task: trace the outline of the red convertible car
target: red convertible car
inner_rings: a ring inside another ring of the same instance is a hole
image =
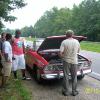
[[[52,36],[48,37],[43,40],[40,40],[34,41],[33,46],[33,50],[32,48],[27,49],[26,56],[26,64],[28,67],[29,70],[30,68],[32,72],[38,82],[40,82],[42,78],[43,79],[54,79],[59,78],[57,79],[63,78],[63,69],[62,60],[59,55],[59,50],[61,43],[65,38],[66,40],[66,36],[64,35],[62,36]],[[79,54],[78,55],[78,66],[77,75],[79,79],[85,78],[84,77],[84,76],[92,71],[91,68],[91,61],[85,57]],[[73,38],[77,39],[79,42],[85,39],[87,37],[81,36],[74,36]],[[69,75],[70,77],[70,72]]]

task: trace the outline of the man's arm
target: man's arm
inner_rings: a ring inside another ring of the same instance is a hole
[[[3,45],[4,57],[6,61],[6,62],[10,62],[9,56],[8,55],[9,51],[9,47],[8,47],[7,43],[4,43]]]
[[[63,58],[63,52],[60,51],[60,57]]]
[[[64,43],[62,41],[60,48],[60,53],[59,53],[61,58],[63,58],[64,50]]]
[[[80,51],[80,43],[78,41],[79,45],[78,43],[79,47],[78,45],[78,49],[77,53],[81,52]]]
[[[0,57],[2,54],[2,43],[0,39]]]
[[[24,55],[25,53],[25,47],[24,40],[22,40],[22,46]]]
[[[23,51],[25,55],[25,47],[23,43]]]
[[[4,55],[6,62],[10,62],[10,60],[8,56],[8,53],[5,53]]]

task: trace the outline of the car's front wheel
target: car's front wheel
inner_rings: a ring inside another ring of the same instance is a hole
[[[42,81],[40,72],[38,68],[36,68],[35,71],[35,78],[38,83],[42,83],[40,82]]]

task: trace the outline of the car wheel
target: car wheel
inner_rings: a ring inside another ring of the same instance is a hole
[[[77,76],[78,81],[79,80],[82,80],[85,76],[86,75],[81,75]]]
[[[42,83],[40,82],[42,81],[40,73],[38,68],[36,68],[36,73],[35,78],[38,83]]]

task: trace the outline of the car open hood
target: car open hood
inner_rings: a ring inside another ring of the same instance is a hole
[[[66,35],[61,35],[63,36],[52,36],[48,37],[44,40],[40,46],[37,51],[39,51],[51,49],[59,49],[62,41],[66,39]],[[73,38],[77,39],[79,42],[87,38],[83,36],[73,36]]]

